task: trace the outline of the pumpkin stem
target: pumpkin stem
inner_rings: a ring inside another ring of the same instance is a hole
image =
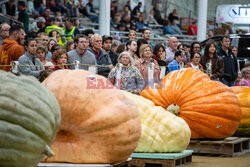
[[[175,104],[172,104],[167,107],[167,111],[168,111],[178,116],[180,112],[180,107],[179,106]]]
[[[45,149],[43,153],[44,154],[48,156],[49,157],[50,157],[54,156],[54,152],[53,151],[50,147],[51,146],[46,145]]]

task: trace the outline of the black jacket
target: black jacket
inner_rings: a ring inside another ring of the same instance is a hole
[[[117,64],[118,60],[118,55],[114,52],[111,50],[110,49],[110,53],[109,53],[111,61],[112,61],[113,66],[115,66]]]
[[[228,50],[228,53],[227,53],[220,47],[217,53],[221,58],[222,56],[222,58],[224,62],[224,72],[223,77],[226,81],[230,82],[228,81],[235,81],[238,75],[238,69],[237,60],[236,58],[231,51],[232,50]]]

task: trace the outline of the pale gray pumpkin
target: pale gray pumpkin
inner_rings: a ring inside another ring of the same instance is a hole
[[[9,167],[27,167],[36,166],[43,157],[43,154],[49,155],[53,155],[53,152],[49,146],[54,139],[60,124],[61,116],[59,104],[53,94],[36,79],[32,77],[22,76],[16,76],[8,72],[8,73],[0,70],[0,166]]]

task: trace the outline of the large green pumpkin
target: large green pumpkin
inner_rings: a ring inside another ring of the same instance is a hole
[[[49,146],[54,139],[60,124],[61,116],[59,104],[53,94],[38,81],[34,77],[20,76],[18,77],[12,74],[0,70],[0,166],[9,167],[29,167],[36,166],[43,157],[43,154],[49,155],[53,155],[53,152]]]

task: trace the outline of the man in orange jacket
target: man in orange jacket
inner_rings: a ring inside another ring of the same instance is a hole
[[[8,38],[4,40],[3,39],[2,46],[0,46],[0,65],[10,65],[10,62],[13,61],[17,61],[19,57],[23,55],[24,53],[24,48],[20,45],[24,45],[24,42],[25,34],[23,26],[19,25],[14,25],[10,28],[9,33],[9,38]],[[9,66],[0,66],[0,70],[10,71],[11,67]]]

